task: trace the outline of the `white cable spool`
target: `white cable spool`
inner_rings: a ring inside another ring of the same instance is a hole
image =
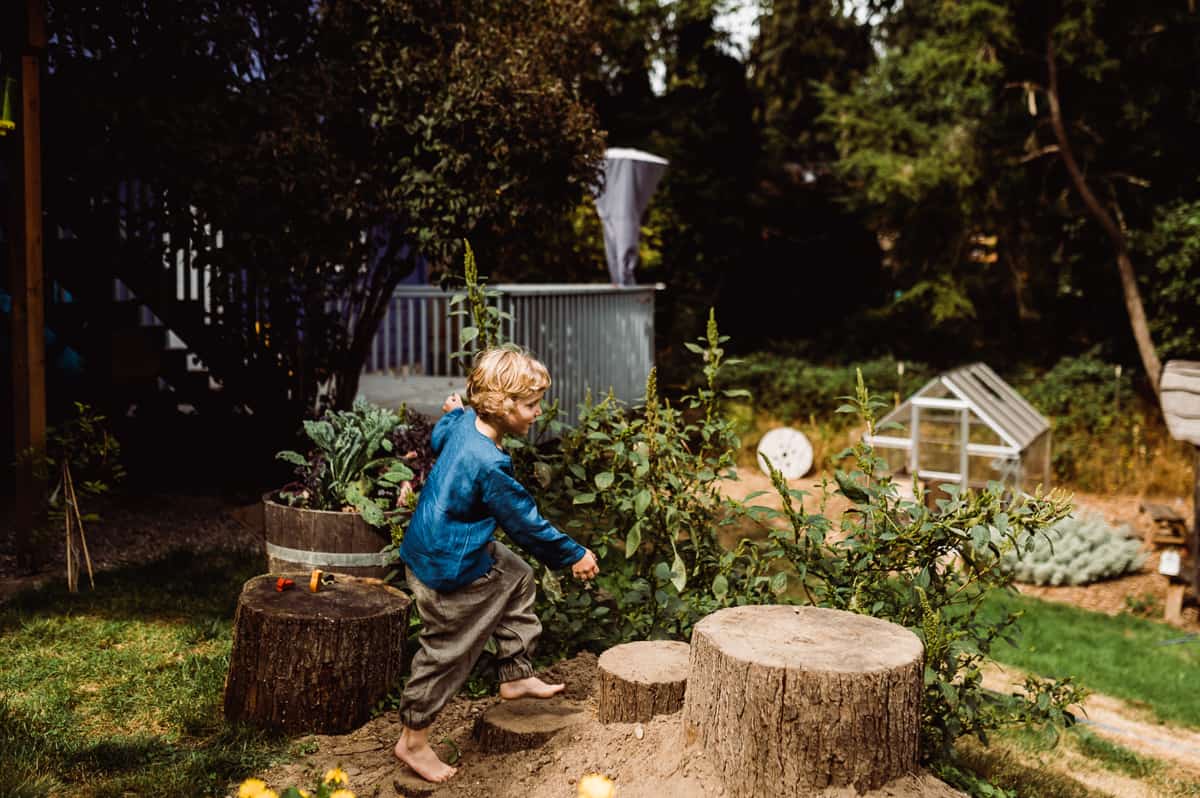
[[[794,479],[804,476],[811,469],[813,458],[812,446],[805,435],[798,430],[788,427],[779,427],[769,431],[762,437],[757,448],[758,463],[765,474],[770,475],[770,468],[766,460],[787,479]]]

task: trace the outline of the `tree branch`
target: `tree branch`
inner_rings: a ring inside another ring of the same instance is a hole
[[[1116,259],[1125,303],[1135,341],[1145,370],[1157,396],[1160,391],[1159,382],[1161,377],[1162,367],[1151,337],[1124,232],[1116,219],[1105,209],[1089,186],[1071,148],[1062,116],[1058,90],[1058,79],[1052,32],[1047,32],[1046,59],[1048,74],[1046,93],[1052,127],[1060,149],[1060,154],[1073,184],[1088,209],[1110,238],[1116,250]]]

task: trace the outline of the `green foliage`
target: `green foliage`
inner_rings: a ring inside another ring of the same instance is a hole
[[[586,644],[599,647],[637,639],[686,638],[694,622],[729,601],[732,555],[720,548],[715,533],[726,511],[716,481],[731,476],[737,441],[729,421],[722,415],[717,381],[724,364],[724,336],[720,335],[711,311],[705,337],[687,347],[703,361],[704,386],[673,403],[659,395],[656,372],[650,371],[644,404],[628,409],[611,396],[584,405],[577,426],[563,430],[558,452],[548,453],[525,448],[518,464],[527,483],[536,489],[541,510],[589,545],[602,565],[594,594],[587,585],[561,582],[548,570],[542,580],[546,598],[540,610],[549,639],[566,651]]]
[[[1146,265],[1141,274],[1141,286],[1146,298],[1151,331],[1157,348],[1162,358],[1192,358],[1200,349],[1200,337],[1194,322],[1195,310],[1200,304],[1200,282],[1197,278],[1200,261],[1200,201],[1181,201],[1157,208],[1152,225],[1147,231],[1132,235],[1132,247]]]
[[[108,431],[107,418],[85,403],[73,402],[74,414],[62,424],[48,429],[46,446],[40,450],[28,449],[18,454],[18,463],[30,462],[35,475],[49,487],[46,506],[39,515],[41,519],[34,531],[35,545],[40,545],[56,530],[61,531],[65,528],[69,538],[75,528],[84,539],[83,522],[100,521],[100,516],[85,507],[107,493],[126,476],[120,460],[121,447],[118,440]],[[71,564],[79,559],[68,549],[68,573],[77,572],[79,566]]]
[[[1019,539],[1010,547],[1004,548],[1004,564],[1011,570],[1016,581],[1041,585],[1082,585],[1099,580],[1116,577],[1139,570],[1145,559],[1140,540],[1134,537],[1130,526],[1113,527],[1098,513],[1083,511],[1057,522],[1043,535],[1035,535]]]
[[[395,452],[391,436],[403,422],[393,411],[375,406],[360,397],[349,411],[328,410],[320,420],[304,422],[304,429],[313,445],[307,456],[288,450],[278,452],[276,458],[294,464],[299,481],[284,487],[277,494],[281,501],[292,506],[335,511],[353,508],[372,526],[386,528],[400,515],[411,490],[405,492],[404,485],[414,478],[414,473],[399,453]]]
[[[824,365],[800,358],[777,355],[768,351],[751,353],[730,366],[721,376],[721,386],[747,390],[753,395],[756,409],[781,419],[827,418],[836,426],[844,426],[854,420],[854,416],[832,414],[841,398],[853,394],[856,382],[856,371],[861,370],[865,383],[892,389],[902,400],[935,375],[926,363],[903,361],[903,374],[899,373],[900,362],[890,356],[850,365]]]
[[[460,362],[468,361],[474,353],[498,346],[504,341],[502,324],[512,319],[512,315],[500,308],[500,292],[486,287],[486,278],[480,277],[474,253],[469,243],[464,241],[464,265],[463,276],[466,292],[453,295],[449,301],[451,307],[465,305],[451,311],[451,315],[465,317],[468,323],[461,328],[459,342],[463,349],[450,355]]]
[[[1014,388],[1052,422],[1052,466],[1057,480],[1070,481],[1077,477],[1079,465],[1083,463],[1099,441],[1112,441],[1123,434],[1127,435],[1133,424],[1146,424],[1140,415],[1130,369],[1121,369],[1119,375],[1116,365],[1103,360],[1093,351],[1076,357],[1063,357],[1046,372],[1027,370],[1014,379]]]
[[[1012,628],[1018,618],[984,619],[980,613],[984,597],[1011,584],[1011,577],[1002,567],[995,536],[1011,543],[1027,535],[1037,534],[1069,513],[1069,502],[1057,495],[1027,497],[1010,495],[997,482],[978,492],[951,491],[951,498],[937,501],[937,510],[926,509],[922,494],[913,501],[902,500],[882,461],[868,444],[860,441],[849,451],[855,466],[834,472],[838,492],[853,503],[836,531],[826,516],[806,514],[797,504],[804,494],[789,488],[779,471],[772,469],[773,483],[783,502],[782,510],[758,509],[760,517],[786,519],[786,529],[771,528],[767,557],[788,563],[788,570],[779,572],[781,586],[792,582],[810,604],[877,616],[914,630],[925,643],[925,691],[922,715],[922,748],[927,759],[945,758],[960,735],[972,734],[985,741],[989,730],[1011,723],[1063,725],[1072,722],[1064,709],[1082,695],[1069,678],[1055,683],[1029,682],[1023,698],[1002,698],[983,690],[981,665],[995,642]],[[884,404],[868,394],[860,373],[854,396],[838,411],[859,414],[873,435],[876,413]]]
[[[450,266],[464,236],[480,229],[495,237],[514,237],[531,220],[560,216],[578,205],[595,176],[604,141],[592,108],[581,98],[575,78],[589,55],[594,19],[585,0],[549,4],[537,2],[365,0],[317,3],[200,0],[185,7],[145,5],[108,9],[70,0],[50,8],[49,91],[62,99],[47,115],[47,180],[50,218],[97,249],[126,248],[129,261],[161,265],[166,226],[173,246],[191,246],[197,267],[213,267],[214,321],[203,333],[208,367],[233,389],[258,410],[298,418],[322,401],[319,386],[330,385],[335,406],[349,408],[375,332],[395,286],[422,258],[437,270]],[[146,190],[156,226],[116,241],[117,186],[135,178]]]

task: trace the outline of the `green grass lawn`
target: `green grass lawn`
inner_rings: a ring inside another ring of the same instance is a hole
[[[1066,605],[1015,595],[997,593],[986,600],[988,611],[1023,611],[1019,624],[1021,632],[1015,647],[1002,643],[991,652],[997,661],[1050,678],[1073,676],[1087,689],[1109,695],[1151,711],[1158,719],[1200,728],[1200,637],[1191,637],[1169,625],[1128,615],[1112,617]]]
[[[56,588],[23,595],[0,608],[0,760],[6,763],[2,794],[19,797],[58,794],[85,796],[152,795],[223,795],[228,784],[259,770],[288,750],[287,738],[234,729],[224,724],[220,704],[230,649],[233,614],[242,583],[265,565],[248,556],[202,557],[187,555],[139,568],[97,576],[95,593],[85,586],[75,596]]]

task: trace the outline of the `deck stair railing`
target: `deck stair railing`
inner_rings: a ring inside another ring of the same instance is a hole
[[[576,420],[578,407],[589,390],[598,401],[611,388],[616,398],[631,404],[644,398],[646,380],[653,365],[655,293],[662,285],[621,286],[582,284],[498,284],[490,287],[497,292],[496,303],[512,317],[503,322],[505,338],[531,351],[548,366],[553,382],[546,399],[559,401],[566,420]],[[449,303],[454,294],[432,286],[400,286],[393,295],[385,317],[377,333],[364,372],[427,376],[460,376],[464,365],[450,355],[459,350],[461,330],[467,324]]]

